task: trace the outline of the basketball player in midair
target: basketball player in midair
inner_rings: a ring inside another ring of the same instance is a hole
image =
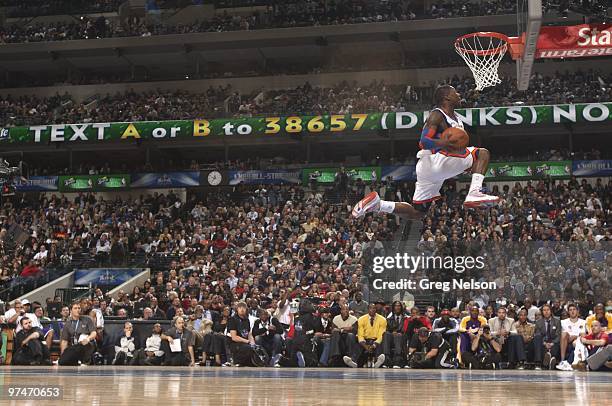
[[[420,139],[419,145],[421,149],[417,154],[416,174],[417,178],[412,204],[381,200],[377,192],[371,192],[355,205],[352,211],[352,215],[358,218],[369,212],[393,213],[411,219],[420,219],[428,209],[431,203],[441,198],[440,190],[445,180],[456,176],[471,168],[472,176],[471,184],[464,203],[464,207],[484,207],[495,204],[499,201],[499,197],[484,194],[481,190],[490,157],[488,149],[473,147],[461,148],[454,145],[452,141],[441,137],[442,133],[449,127],[458,127],[463,129],[463,124],[456,115],[454,109],[460,106],[461,100],[460,94],[451,85],[443,85],[436,88],[434,95],[434,99],[436,106],[430,113],[425,123]]]

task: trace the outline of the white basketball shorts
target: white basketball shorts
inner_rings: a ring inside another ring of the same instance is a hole
[[[416,174],[417,178],[413,200],[413,204],[425,204],[436,200],[440,198],[440,190],[445,180],[459,175],[473,166],[476,156],[477,147],[468,147],[465,154],[452,154],[441,151],[437,153],[433,153],[428,150],[421,150],[417,155],[418,161],[416,165]]]

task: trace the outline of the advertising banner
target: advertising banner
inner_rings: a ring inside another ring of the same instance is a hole
[[[116,141],[123,142],[133,142],[143,139],[158,141],[175,141],[196,140],[204,142],[211,137],[231,136],[240,137],[263,135],[271,137],[298,134],[325,134],[325,136],[336,136],[340,134],[360,134],[368,131],[420,129],[430,112],[417,111],[415,112],[401,112],[307,116],[269,117],[252,117],[236,118],[138,122],[41,125],[7,128],[0,128],[0,143],[24,143],[35,144],[92,142],[101,143]],[[593,122],[609,121],[612,117],[612,102],[602,103],[568,104],[562,105],[494,107],[459,109],[455,112],[466,126],[504,126]]]
[[[510,162],[490,163],[486,176],[488,178],[495,178],[495,180],[548,177],[559,178],[569,177],[571,174],[571,169],[572,165],[571,161],[549,161],[545,162]]]
[[[340,171],[339,167],[335,168],[308,168],[304,169],[302,174],[304,184],[315,181],[318,183],[332,183],[335,181],[336,173]],[[368,182],[381,179],[381,167],[348,167],[344,169],[350,179],[355,180],[360,179],[366,182]]]
[[[58,191],[58,176],[32,176],[27,179],[16,179],[14,182],[17,192],[33,192]]]
[[[566,58],[579,57],[606,56],[612,55],[612,25],[608,24],[582,24],[571,26],[542,26],[540,30],[540,34],[538,38],[536,56],[538,58]]]
[[[76,269],[74,276],[74,285],[81,286],[92,284],[94,285],[115,286],[125,283],[143,271],[141,268],[91,268],[89,269]]]
[[[190,187],[199,186],[199,182],[200,176],[199,171],[191,171],[189,172],[179,172],[157,173],[139,173],[132,175],[131,184],[131,188],[163,188]]]
[[[573,161],[573,170],[572,175],[579,177],[608,177],[612,176],[612,160],[585,160],[581,161]]]
[[[228,171],[229,185],[245,184],[298,184],[301,180],[301,170],[274,170],[260,171],[253,170],[249,171]]]
[[[130,185],[130,175],[126,174],[119,174],[117,175],[84,175],[62,176],[59,177],[59,191],[64,192],[93,191],[98,191],[120,189],[127,189]]]

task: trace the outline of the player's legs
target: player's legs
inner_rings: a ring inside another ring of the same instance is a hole
[[[352,216],[358,218],[363,216],[369,212],[373,212],[377,213],[379,212],[395,214],[410,219],[419,219],[422,217],[422,213],[418,211],[410,204],[403,202],[397,202],[381,200],[377,192],[372,192],[367,195],[355,205],[352,211]]]
[[[481,192],[482,186],[490,159],[490,152],[484,148],[477,148],[472,155],[472,178],[469,190],[464,203],[464,207],[479,207],[494,204],[500,201],[499,197],[485,194]]]
[[[414,206],[405,202],[397,202],[381,200],[377,192],[371,192],[355,205],[352,212],[354,217],[360,217],[364,215],[368,212],[376,212],[391,213],[412,220],[420,220],[423,216],[423,210],[419,210]],[[442,184],[441,182],[436,190],[436,182],[431,181],[428,176],[433,173],[430,168],[431,164],[430,159],[432,155],[427,155],[418,161],[416,168],[417,179],[413,201],[431,201],[434,196],[439,197],[439,191]]]

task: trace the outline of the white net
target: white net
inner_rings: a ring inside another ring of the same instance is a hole
[[[501,61],[508,49],[508,45],[507,40],[494,36],[489,33],[479,33],[472,35],[459,38],[455,43],[455,48],[458,54],[464,59],[474,76],[477,90],[481,90],[487,87],[494,86],[502,82],[498,74],[498,68]]]

